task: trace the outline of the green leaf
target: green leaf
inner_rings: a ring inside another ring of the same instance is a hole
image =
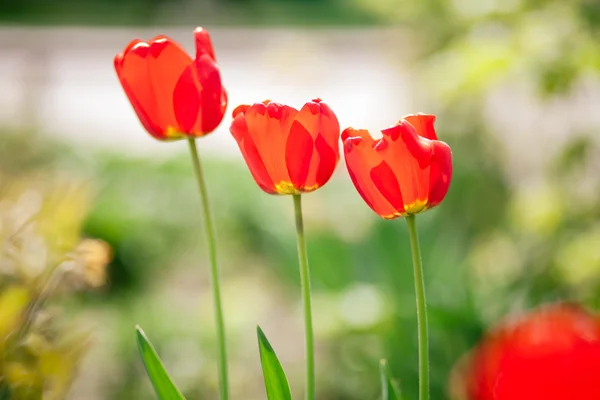
[[[292,398],[287,378],[283,369],[272,347],[260,327],[257,325],[257,332],[260,356],[268,400],[291,400]]]
[[[392,379],[390,374],[388,365],[386,360],[380,360],[380,372],[382,388],[382,400],[402,400],[402,395],[396,380]]]
[[[3,379],[0,379],[0,400],[9,400],[11,399],[11,395],[10,390],[8,386]]]
[[[184,396],[183,396],[171,380],[162,363],[155,349],[143,331],[139,326],[136,325],[138,349],[146,368],[147,373],[160,400],[185,400]]]

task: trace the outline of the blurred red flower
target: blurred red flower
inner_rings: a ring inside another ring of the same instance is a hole
[[[575,305],[558,304],[542,307],[516,320],[504,323],[490,333],[468,358],[463,373],[462,385],[466,385],[467,399],[472,400],[600,400],[600,318]]]
[[[395,126],[382,130],[383,136],[380,140],[374,140],[367,130],[346,129],[342,134],[346,164],[351,178],[357,190],[365,202],[381,217],[389,219],[418,213],[434,207],[443,200],[449,188],[452,175],[452,157],[450,148],[446,143],[438,141],[434,128],[435,116],[422,114],[405,116]]]
[[[339,160],[339,142],[340,128],[337,118],[329,106],[318,99],[314,99],[303,106],[299,111],[292,107],[267,100],[261,103],[256,103],[251,106],[241,104],[233,112],[233,120],[230,130],[238,145],[254,179],[261,189],[270,194],[296,194],[313,191],[322,186],[330,179]]]
[[[215,57],[209,33],[200,27],[194,31],[196,50],[196,58],[192,59],[180,45],[168,37],[160,35],[147,42],[134,39],[114,60],[114,65],[121,84],[141,123],[152,136],[160,140],[175,140],[188,136],[193,137],[202,136],[211,132],[219,125],[223,118],[227,104],[227,94],[222,85],[220,73],[215,61]]]

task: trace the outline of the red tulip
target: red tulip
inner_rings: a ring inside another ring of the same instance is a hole
[[[600,318],[574,305],[551,305],[536,310],[515,321],[511,321],[503,324],[489,334],[475,350],[468,361],[464,372],[469,400],[600,400]]]
[[[222,121],[227,104],[227,94],[222,85],[220,73],[215,61],[215,56],[210,37],[207,31],[198,27],[194,32],[196,47],[196,58],[192,59],[178,43],[165,36],[158,36],[148,42],[133,40],[114,60],[115,68],[121,84],[141,123],[152,136],[160,140],[171,140],[205,135],[213,131]]]
[[[318,98],[305,104],[299,111],[292,107],[273,102],[267,101],[250,106],[244,105],[238,106],[233,112],[234,119],[230,128],[231,133],[237,142],[252,175],[261,189],[270,194],[296,194],[313,191],[322,186],[330,179],[339,160],[339,148],[338,143],[340,132],[338,120],[330,108]]]
[[[437,139],[434,127],[435,116],[422,114],[405,116],[394,126],[382,131],[384,137],[375,141],[366,130],[346,129],[342,134],[346,163],[351,178],[357,190],[365,202],[381,217],[388,219],[415,214],[434,207],[444,199],[450,184],[452,173],[452,160],[450,147]]]

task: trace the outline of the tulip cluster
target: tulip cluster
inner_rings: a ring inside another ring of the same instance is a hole
[[[306,368],[306,400],[315,398],[315,378],[310,279],[300,195],[317,190],[330,180],[339,162],[341,143],[350,180],[364,201],[376,214],[385,219],[404,217],[407,221],[413,256],[418,325],[419,361],[419,400],[429,399],[428,334],[423,269],[414,215],[438,206],[447,195],[452,177],[452,154],[449,146],[438,139],[434,127],[435,115],[414,114],[403,117],[393,126],[383,129],[381,139],[375,140],[367,130],[348,128],[342,132],[336,115],[328,105],[317,98],[306,103],[299,109],[268,100],[238,107],[233,110],[230,130],[257,186],[268,194],[293,196],[305,324]],[[211,40],[207,30],[198,27],[194,32],[196,51],[195,58],[190,57],[181,46],[166,36],[158,36],[148,42],[134,40],[113,61],[121,84],[142,125],[155,138],[162,141],[188,139],[203,207],[211,269],[219,350],[220,395],[222,400],[228,399],[227,357],[214,234],[207,193],[195,139],[214,131],[223,120],[227,106],[227,93],[224,89]],[[578,308],[560,305],[536,311],[516,322],[502,325],[485,338],[469,358],[463,385],[464,396],[470,400],[555,400],[561,399],[600,400],[598,381],[600,367],[600,320]],[[285,373],[260,327],[257,334],[268,399],[292,399]],[[140,328],[137,341],[149,375],[160,399],[183,399],[182,395],[169,378],[154,349]],[[399,398],[385,367],[382,362],[383,399]]]
[[[158,36],[148,42],[133,40],[113,61],[122,86],[144,128],[156,139],[165,141],[203,136],[215,130],[223,119],[227,105],[227,94],[223,86],[210,36],[206,30],[198,27],[194,32],[197,56],[193,60],[178,43],[165,36]],[[404,117],[394,126],[382,130],[383,138],[375,141],[367,130],[347,128],[341,134],[348,173],[356,189],[367,205],[383,218],[389,219],[418,213],[434,207],[444,199],[450,184],[452,173],[451,151],[448,145],[438,140],[434,127],[435,115],[416,114]],[[234,109],[230,130],[258,187],[270,194],[297,194],[311,192],[323,186],[331,177],[339,161],[340,124],[332,109],[320,99],[314,99],[299,109],[267,100],[250,105],[240,105]]]
[[[452,157],[450,147],[437,139],[433,115],[418,114],[406,116],[393,126],[382,130],[383,138],[375,141],[366,130],[345,129],[342,134],[336,115],[328,105],[317,98],[306,103],[299,109],[268,100],[236,107],[233,111],[230,130],[257,185],[268,194],[293,196],[305,324],[306,368],[306,400],[313,400],[315,395],[315,378],[310,279],[300,195],[317,190],[330,180],[339,162],[342,143],[349,176],[359,194],[372,210],[385,219],[406,217],[411,237],[419,324],[420,400],[428,400],[428,339],[423,272],[414,216],[441,203],[448,191],[452,175]],[[195,139],[214,131],[222,121],[227,105],[227,98],[208,31],[198,27],[194,32],[196,53],[193,60],[181,46],[166,36],[159,36],[148,42],[133,40],[113,62],[122,86],[142,125],[156,139],[166,141],[187,138],[202,199],[210,257],[220,360],[220,394],[222,400],[228,397],[227,368],[224,323],[218,279],[214,233],[205,184]],[[259,330],[259,345],[269,399],[286,399],[291,397],[285,375],[264,334]],[[148,371],[160,396],[182,397],[173,384],[171,392],[165,395],[164,387],[156,383],[169,380],[157,375],[157,368],[150,357],[156,354],[140,329],[138,337]]]

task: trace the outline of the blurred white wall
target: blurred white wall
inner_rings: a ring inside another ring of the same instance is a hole
[[[420,87],[410,70],[413,46],[406,32],[399,28],[346,29],[334,28],[215,28],[207,27],[211,33],[229,98],[228,114],[216,132],[202,139],[202,148],[223,155],[238,155],[235,144],[228,131],[231,110],[238,104],[256,102],[267,98],[299,107],[306,101],[318,97],[329,103],[338,116],[342,127],[366,128],[376,132],[394,123],[403,115],[416,112],[435,112],[442,103],[432,104],[427,96],[427,107],[423,110],[423,93],[430,89]],[[152,153],[154,157],[168,156],[184,148],[176,143],[166,146],[149,138],[137,120],[119,84],[113,69],[113,57],[134,38],[149,39],[160,33],[167,34],[193,52],[192,29],[162,27],[121,29],[115,28],[60,28],[0,27],[0,126],[22,128],[36,127],[45,134],[63,138],[79,146],[103,147],[127,153]],[[549,100],[539,100],[534,82],[528,76],[493,83],[483,98],[485,117],[505,148],[508,174],[515,179],[524,180],[538,176],[552,156],[575,134],[600,131],[600,79],[590,74],[577,84],[572,94]],[[443,87],[456,78],[456,71],[442,69],[429,76],[429,87]],[[438,121],[438,126],[460,125],[460,121]]]
[[[407,76],[390,58],[386,48],[401,46],[401,38],[397,30],[374,30],[210,29],[225,84],[229,94],[228,114],[217,132],[202,140],[202,148],[228,153],[237,148],[228,131],[231,110],[237,105],[270,99],[298,107],[313,98],[320,97],[334,109],[342,125],[378,129],[384,129],[410,110],[407,94]],[[0,28],[0,126],[26,128],[35,125],[46,134],[55,135],[80,145],[109,147],[126,152],[153,152],[169,154],[164,145],[148,138],[135,116],[120,86],[113,68],[113,57],[134,38],[147,40],[159,33],[164,33],[181,43],[193,54],[192,28],[187,30],[167,28],[145,29],[33,28]]]

